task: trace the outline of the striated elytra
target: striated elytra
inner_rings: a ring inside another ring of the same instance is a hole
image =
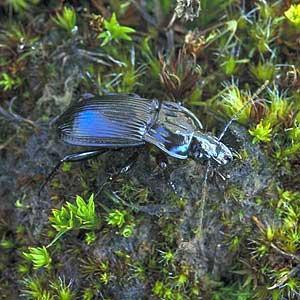
[[[136,95],[118,94],[112,94],[104,96],[90,96],[76,103],[67,109],[59,118],[57,122],[57,128],[59,137],[65,142],[73,145],[103,148],[113,148],[132,147],[142,145],[146,143],[151,143],[159,148],[170,156],[180,159],[185,159],[189,158],[198,159],[212,159],[222,166],[232,160],[232,153],[228,148],[215,137],[209,135],[202,132],[202,124],[193,113],[184,107],[177,103],[164,101],[164,102],[155,99],[149,100]]]

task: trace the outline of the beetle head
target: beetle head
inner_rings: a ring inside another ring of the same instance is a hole
[[[198,132],[195,132],[191,143],[190,150],[190,157],[197,159],[213,159],[216,163],[220,165],[224,165],[231,161],[232,161],[233,157],[232,153],[228,147],[221,142],[216,138],[212,136]]]

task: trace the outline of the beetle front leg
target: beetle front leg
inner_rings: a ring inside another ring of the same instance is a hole
[[[166,154],[166,153],[160,151],[160,152],[155,155],[155,158],[157,166],[154,171],[154,174],[157,175],[161,173],[163,175],[161,175],[164,181],[167,182],[174,192],[176,192],[175,188],[172,182],[170,181],[171,175],[169,168],[169,162],[168,157]]]
[[[38,194],[39,195],[46,185],[48,183],[55,173],[60,167],[64,162],[73,162],[85,160],[89,159],[104,153],[110,150],[111,149],[99,149],[97,150],[85,151],[71,154],[66,156],[60,160],[57,164],[52,170],[46,178],[44,182],[40,188]]]

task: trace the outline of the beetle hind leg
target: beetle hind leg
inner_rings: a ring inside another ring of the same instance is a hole
[[[41,186],[39,190],[38,195],[40,195],[40,194],[44,188],[54,175],[56,172],[64,162],[73,162],[85,160],[89,159],[109,151],[109,149],[97,149],[99,150],[95,150],[79,152],[67,155],[59,161],[46,178],[44,182]]]

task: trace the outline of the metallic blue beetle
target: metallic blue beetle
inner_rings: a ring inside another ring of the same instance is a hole
[[[208,159],[212,159],[222,166],[232,160],[232,153],[228,148],[216,138],[207,134],[201,133],[202,124],[193,113],[179,104],[172,102],[161,102],[155,99],[149,100],[135,95],[113,94],[104,96],[93,96],[83,99],[67,109],[59,118],[57,122],[57,128],[59,136],[64,142],[74,145],[95,147],[100,148],[118,148],[140,146],[147,142],[156,146],[169,155],[179,159],[185,159],[189,158],[198,159],[204,158]]]
[[[149,100],[136,95],[116,94],[103,96],[95,96],[91,95],[84,97],[79,101],[68,108],[57,120],[57,129],[59,137],[65,142],[74,145],[94,148],[96,150],[89,150],[82,152],[68,155],[61,160],[48,177],[45,184],[61,164],[66,161],[77,161],[89,158],[100,154],[112,148],[115,149],[126,147],[133,147],[151,143],[159,148],[170,156],[180,159],[213,159],[218,165],[225,165],[234,158],[229,148],[222,143],[215,137],[201,132],[202,128],[202,124],[193,113],[179,104],[172,102],[162,102],[155,99]]]

